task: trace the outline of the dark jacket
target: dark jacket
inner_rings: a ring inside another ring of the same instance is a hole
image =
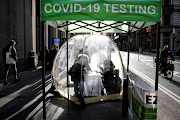
[[[76,81],[80,82],[81,78],[82,80],[83,81],[84,81],[84,77],[83,74],[85,70],[85,69],[89,71],[90,69],[91,71],[90,65],[89,67],[88,61],[89,60],[85,59],[85,55],[83,60],[82,62],[82,57],[81,57],[76,60],[75,61],[73,65],[70,69],[69,72],[70,77],[71,75],[71,79],[72,81]]]
[[[172,52],[171,54],[168,50],[164,49],[161,51],[161,59],[165,59],[168,58],[169,55],[173,60],[174,58],[172,54]]]
[[[115,78],[112,70],[110,71],[106,71],[104,74],[104,83],[103,83],[105,88],[109,90],[114,90],[115,89],[114,84],[115,86]]]
[[[71,80],[74,81],[80,82],[81,78],[81,65],[82,64],[76,63],[70,68],[69,73],[70,77],[71,75]],[[83,67],[84,69],[84,66]],[[83,77],[83,74],[82,76]],[[83,79],[83,78],[82,78],[82,79]]]

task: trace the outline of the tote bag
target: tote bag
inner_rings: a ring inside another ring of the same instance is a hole
[[[15,64],[15,61],[12,57],[11,51],[12,47],[11,45],[8,52],[6,52],[6,64]]]

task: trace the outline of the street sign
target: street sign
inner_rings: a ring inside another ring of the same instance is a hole
[[[160,22],[161,14],[161,0],[105,0],[107,1],[101,0],[80,0],[74,1],[76,0],[41,0],[41,21],[45,21],[64,20],[99,20],[103,21],[103,20],[124,21],[135,21],[154,22]]]

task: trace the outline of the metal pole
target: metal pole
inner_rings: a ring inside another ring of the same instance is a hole
[[[24,65],[25,65],[27,61],[26,57],[27,59],[26,54],[26,0],[24,0],[24,49],[25,47],[24,52],[24,56],[25,60]]]
[[[140,35],[141,35],[141,31],[139,30],[139,44],[140,44]],[[141,52],[139,51],[140,50],[140,47],[139,47],[139,49],[138,49],[138,61],[139,61],[139,53]],[[139,45],[139,46],[141,46]]]
[[[130,48],[130,22],[128,22],[128,52],[127,65],[127,74],[129,71],[129,60]]]
[[[127,58],[128,56],[127,61],[127,78],[124,78],[123,89],[123,100],[122,109],[123,113],[122,111],[123,118],[127,118],[128,112],[128,90],[129,76],[128,77],[129,71],[129,59],[130,45],[130,24],[128,21],[128,47],[127,45],[128,49],[128,54]]]
[[[153,66],[155,66],[154,63],[155,62],[154,55],[153,56]]]
[[[45,98],[46,100],[45,89],[45,39],[46,33],[45,24],[46,26],[45,22],[41,22],[42,28],[42,33],[41,31],[42,39],[42,52],[44,60],[43,58],[42,61],[42,81],[43,95],[42,97],[43,101],[43,119],[46,120],[46,107],[45,106],[46,102]]]
[[[69,109],[69,81],[68,68],[68,21],[66,21],[66,28],[67,26],[66,30],[66,34],[67,48],[67,84],[68,90],[67,88],[68,96],[68,116],[70,112]]]
[[[160,23],[157,23],[157,32],[156,45],[156,70],[155,83],[155,90],[158,90],[158,80],[159,74],[158,76],[159,70],[158,71],[159,65],[159,55],[160,41]]]

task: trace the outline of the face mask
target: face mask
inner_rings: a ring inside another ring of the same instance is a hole
[[[56,51],[60,50],[58,49],[57,47]]]

